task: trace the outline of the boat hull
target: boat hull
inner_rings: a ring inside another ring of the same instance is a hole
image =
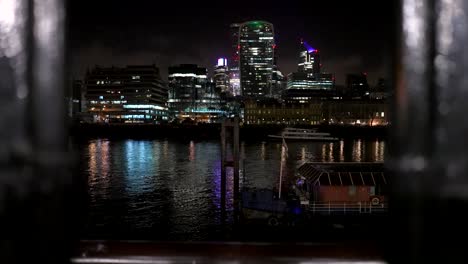
[[[339,141],[339,138],[327,137],[312,137],[308,138],[302,137],[293,137],[287,136],[285,137],[277,135],[268,135],[268,138],[272,140],[280,140],[284,138],[285,140],[292,141],[290,140],[299,141]]]

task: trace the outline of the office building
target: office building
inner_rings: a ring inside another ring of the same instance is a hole
[[[227,59],[225,58],[219,58],[217,62],[217,64],[214,68],[214,74],[213,79],[216,86],[216,88],[218,88],[220,92],[228,96],[234,95],[232,94],[231,88],[229,84],[229,73]]]
[[[139,65],[141,66],[113,67],[109,67],[105,68],[97,66],[86,74],[85,85],[85,96],[87,104],[87,112],[91,115],[94,122],[119,123],[156,123],[167,120],[167,87],[160,77],[159,69],[154,65]]]
[[[274,61],[274,51],[275,45],[273,24],[263,21],[250,21],[241,24],[239,33],[240,77],[242,96],[248,98],[259,98],[271,96],[271,84]]]
[[[209,81],[207,77],[207,69],[193,64],[181,64],[181,65],[169,67],[169,99],[168,103],[171,119],[175,121],[182,121],[188,119],[197,122],[215,122],[219,121],[220,117],[224,115],[223,105],[223,101],[220,97],[220,91],[214,82]]]
[[[362,73],[358,74],[347,74],[346,79],[346,97],[351,98],[359,99],[360,98],[369,98],[370,92],[369,86],[367,80],[367,73]]]
[[[239,71],[240,55],[239,34],[240,24],[234,23],[230,25],[230,31],[231,53],[231,58],[228,62],[229,74],[229,80],[230,90],[234,96],[238,96],[241,94],[240,85],[240,69]]]
[[[174,117],[197,108],[197,104],[204,95],[208,81],[207,76],[207,69],[193,64],[181,64],[181,65],[169,67],[168,71],[169,91],[169,97],[168,104],[171,117]]]
[[[321,70],[320,54],[318,50],[313,48],[304,41],[301,40],[301,46],[299,54],[298,72],[289,73],[287,80],[287,88],[283,93],[282,97],[285,102],[290,103],[308,103],[315,100],[320,100],[327,99],[333,96],[335,91],[334,92],[335,80],[333,74],[327,73],[322,73]]]
[[[287,79],[282,73],[276,65],[274,65],[273,68],[271,84],[271,97],[277,99],[281,99],[282,94],[286,88],[287,86]]]
[[[302,73],[306,73],[308,78],[316,79],[320,77],[321,71],[320,57],[319,50],[313,48],[305,41],[301,40],[301,45],[302,49],[300,52],[298,67],[298,72]]]

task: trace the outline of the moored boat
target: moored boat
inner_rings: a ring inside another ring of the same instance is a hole
[[[317,129],[313,129],[291,128],[286,128],[278,135],[269,135],[267,136],[271,139],[278,139],[293,140],[316,141],[338,141],[339,139],[340,138],[332,137],[330,133],[324,132],[318,132]]]

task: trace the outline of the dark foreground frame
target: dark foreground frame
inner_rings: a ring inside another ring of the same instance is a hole
[[[171,263],[228,261],[241,262],[313,262],[359,260],[420,263],[431,261],[445,262],[452,261],[466,262],[468,256],[462,247],[467,234],[468,164],[467,138],[468,125],[465,116],[468,111],[468,51],[468,2],[461,0],[400,0],[397,9],[395,55],[395,92],[389,159],[386,166],[397,176],[392,186],[391,219],[394,224],[385,253],[369,245],[323,244],[286,245],[270,244],[184,243],[86,242],[76,243],[74,220],[79,216],[75,201],[83,198],[72,186],[81,186],[73,178],[73,156],[68,151],[64,95],[66,68],[65,44],[66,8],[63,0],[3,0],[14,4],[6,7],[16,9],[15,19],[3,19],[0,35],[3,39],[0,48],[0,76],[2,80],[0,94],[0,225],[1,232],[0,253],[2,263],[36,262],[47,263]]]

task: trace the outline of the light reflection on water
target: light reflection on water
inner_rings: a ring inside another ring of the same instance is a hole
[[[221,191],[220,186],[221,171],[220,162],[220,145],[218,141],[188,142],[180,142],[164,140],[119,140],[94,139],[81,145],[83,177],[87,177],[90,200],[90,207],[88,223],[86,231],[89,235],[103,236],[107,235],[120,237],[124,234],[141,232],[155,239],[185,240],[222,239],[219,235],[222,228],[220,214]],[[307,161],[384,161],[385,141],[343,140],[338,142],[288,142],[289,156],[286,165],[286,177],[290,179],[294,175],[297,165]],[[262,188],[273,188],[278,182],[280,166],[281,142],[264,142],[252,143],[242,142],[240,152],[245,159],[241,163],[242,172],[240,181],[242,186]],[[233,198],[232,169],[227,169],[227,222],[232,221]]]

